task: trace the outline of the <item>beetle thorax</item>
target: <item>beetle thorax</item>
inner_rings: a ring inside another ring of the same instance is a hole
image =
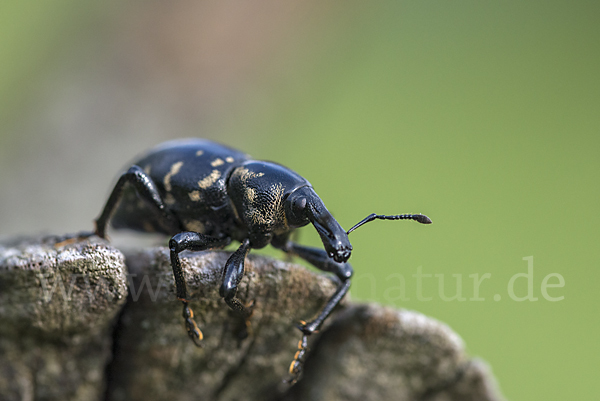
[[[268,242],[273,234],[280,234],[289,230],[285,212],[284,201],[287,195],[300,185],[307,185],[307,181],[292,171],[274,163],[254,161],[249,161],[234,170],[231,175],[227,185],[228,193],[233,204],[238,217],[247,229],[251,237],[264,236],[263,241]]]

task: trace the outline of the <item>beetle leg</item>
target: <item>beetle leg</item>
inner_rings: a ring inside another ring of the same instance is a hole
[[[196,251],[200,251],[212,248],[218,248],[226,245],[230,242],[230,238],[220,239],[194,232],[182,232],[173,236],[169,242],[170,254],[170,258],[176,285],[176,293],[177,297],[183,304],[183,316],[188,334],[196,346],[202,346],[200,342],[203,337],[202,333],[194,320],[194,314],[192,310],[188,305],[189,297],[179,256],[179,253],[185,250]]]
[[[301,375],[303,366],[304,358],[305,355],[308,350],[308,335],[303,334],[302,339],[298,343],[297,350],[293,360],[290,365],[289,372],[292,376],[290,379],[286,380],[287,384],[294,385],[298,381]]]
[[[84,240],[96,234],[94,232],[86,231],[82,231],[74,234],[69,234],[62,236],[51,236],[42,238],[42,241],[54,241],[54,247],[58,248]]]
[[[316,318],[309,322],[302,322],[298,327],[303,334],[303,338],[299,344],[299,348],[290,367],[290,373],[293,377],[288,381],[293,384],[298,380],[302,372],[303,360],[307,347],[307,337],[318,330],[326,319],[343,298],[350,287],[353,270],[351,265],[346,262],[344,263],[336,262],[328,256],[325,250],[317,248],[302,246],[283,238],[281,242],[276,241],[272,242],[274,246],[286,252],[300,257],[310,263],[317,268],[323,271],[334,273],[340,281],[337,289],[327,302]]]
[[[230,257],[227,262],[223,271],[222,280],[222,284],[219,290],[219,294],[223,297],[231,309],[239,313],[242,317],[246,319],[247,326],[249,322],[248,320],[252,313],[252,305],[248,306],[244,305],[236,296],[238,286],[244,274],[244,264],[245,258],[250,249],[249,239],[247,239],[242,242],[240,246]]]
[[[353,274],[352,266],[348,263],[336,262],[328,256],[326,251],[322,249],[304,246],[288,241],[280,249],[300,257],[310,263],[317,268],[323,271],[334,273],[340,282],[336,291],[327,302],[325,306],[315,319],[299,327],[303,333],[309,335],[318,330],[324,321],[342,299],[349,289],[351,281],[350,279]]]
[[[106,229],[111,216],[117,207],[120,200],[123,194],[126,184],[131,184],[135,189],[138,195],[153,211],[159,217],[158,221],[170,232],[174,232],[181,231],[179,224],[171,213],[168,212],[155,184],[151,178],[138,166],[134,165],[125,173],[120,177],[111,194],[101,214],[95,221],[96,226],[95,231],[96,235],[102,238],[106,238]]]

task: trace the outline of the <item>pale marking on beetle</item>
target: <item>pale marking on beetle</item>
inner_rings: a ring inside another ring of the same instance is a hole
[[[229,203],[234,213],[236,221],[241,221],[241,219],[238,212],[236,207],[231,198],[229,198]]]
[[[253,223],[257,225],[265,225],[271,228],[274,228],[278,226],[287,226],[287,223],[283,206],[283,201],[284,189],[282,184],[279,183],[275,185],[271,185],[268,191],[269,202],[266,203],[270,206],[258,208],[251,203],[249,205],[249,209],[247,213]],[[249,195],[247,191],[245,195]]]
[[[217,158],[211,162],[211,166],[214,167],[216,167],[224,164],[224,161],[222,159],[218,158]]]
[[[284,194],[284,189],[282,185],[278,184],[277,190],[276,195],[275,193],[276,198],[273,204],[273,212],[275,215],[275,223],[277,231],[281,230],[286,231],[289,229],[287,219],[283,202]]]
[[[207,189],[209,187],[213,184],[220,178],[221,174],[218,170],[213,170],[210,174],[198,182],[198,186],[203,189]]]
[[[250,179],[261,177],[265,174],[261,172],[257,173],[251,171],[246,168],[242,167],[239,167],[241,168],[237,168],[234,172],[233,175],[239,177],[239,180],[245,183]]]
[[[147,221],[145,223],[144,221],[143,227],[146,232],[155,232],[154,226],[151,223]]]
[[[247,188],[245,194],[247,199],[250,203],[254,203],[255,201],[256,196],[256,192],[254,188]]]
[[[190,199],[195,202],[201,201],[200,200],[201,198],[200,191],[194,190],[196,191],[192,191],[188,194]]]
[[[172,187],[170,181],[172,177],[173,176],[179,172],[183,164],[183,161],[182,161],[172,164],[170,170],[165,176],[164,179],[164,186],[166,191],[168,192],[172,190]]]
[[[228,157],[226,157],[225,161],[229,163],[233,163],[234,162],[234,158],[230,156]]]
[[[144,168],[144,172],[148,175],[150,175],[151,169],[151,164],[147,164]]]
[[[199,150],[196,152],[196,156],[200,156],[203,155],[204,151],[203,150]]]
[[[204,229],[204,224],[201,222],[197,220],[190,220],[185,223],[186,228],[191,231],[195,232],[202,233]]]
[[[174,197],[171,193],[167,193],[164,200],[165,204],[170,205],[172,205],[176,203],[176,201]]]

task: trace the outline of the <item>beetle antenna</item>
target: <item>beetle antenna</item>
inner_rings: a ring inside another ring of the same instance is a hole
[[[413,214],[391,215],[378,215],[374,213],[368,216],[348,230],[347,235],[361,226],[369,222],[373,221],[377,219],[386,220],[414,220],[422,224],[432,224],[432,220],[428,216],[420,214]]]

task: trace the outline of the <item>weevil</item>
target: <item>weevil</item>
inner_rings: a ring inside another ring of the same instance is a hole
[[[352,250],[348,234],[365,223],[378,219],[399,220],[413,220],[425,224],[432,223],[428,217],[420,214],[386,215],[371,214],[346,232],[327,209],[309,182],[294,171],[274,162],[254,160],[246,154],[220,144],[201,139],[188,139],[166,142],[148,152],[121,175],[96,222],[95,235],[106,239],[106,231],[109,221],[114,228],[124,228],[145,232],[158,232],[169,236],[170,260],[175,280],[176,296],[183,305],[183,316],[188,336],[199,347],[204,336],[195,321],[179,255],[183,250],[200,251],[224,247],[235,241],[241,243],[224,265],[219,293],[228,306],[244,318],[249,320],[253,306],[244,304],[237,296],[237,288],[244,274],[244,261],[250,250],[263,248],[269,244],[287,253],[302,258],[320,270],[334,274],[339,281],[337,288],[315,319],[297,326],[303,334],[289,369],[292,384],[300,376],[309,336],[318,330],[350,288],[353,267],[348,263]],[[322,240],[324,249],[302,246],[290,240],[292,231],[309,223],[313,225]]]

